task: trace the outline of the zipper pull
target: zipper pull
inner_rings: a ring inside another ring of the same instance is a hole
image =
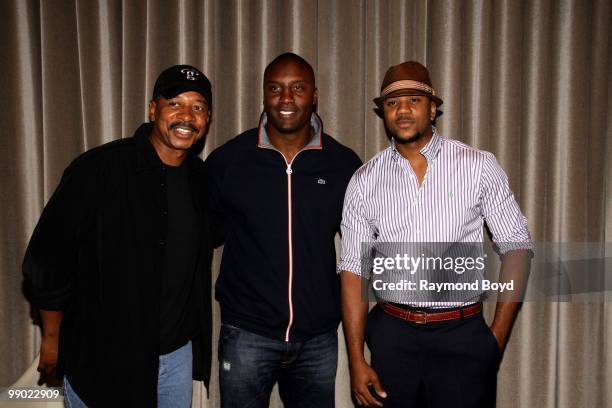
[[[286,171],[287,175],[291,175],[292,173],[291,163],[287,163],[287,167]]]

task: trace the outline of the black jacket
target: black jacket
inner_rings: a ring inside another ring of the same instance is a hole
[[[64,316],[60,331],[59,370],[66,374],[75,390],[88,406],[115,406],[119,401],[126,406],[155,407],[159,350],[159,303],[161,270],[167,224],[167,200],[164,184],[164,167],[148,139],[151,129],[151,124],[144,124],[136,132],[134,137],[115,141],[93,149],[80,156],[66,169],[59,185],[43,211],[27,249],[23,265],[25,294],[34,307],[49,310],[63,310]],[[210,377],[211,334],[210,269],[212,247],[203,205],[204,199],[203,162],[191,153],[187,158],[194,206],[199,215],[200,245],[194,286],[190,300],[197,311],[197,327],[201,329],[194,343],[194,378],[208,382]]]
[[[220,303],[223,322],[267,337],[288,341],[301,341],[337,327],[341,317],[334,237],[339,230],[345,189],[354,171],[361,165],[361,161],[354,152],[323,133],[320,121],[314,114],[311,123],[315,130],[312,140],[294,159],[289,168],[282,154],[270,145],[265,130],[266,118],[263,114],[259,128],[250,130],[236,137],[214,151],[205,161],[213,219],[221,220],[217,244],[225,243],[219,276],[216,285],[216,298]]]

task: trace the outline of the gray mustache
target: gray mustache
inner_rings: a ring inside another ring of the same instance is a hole
[[[180,121],[178,122],[174,122],[169,126],[170,130],[180,126],[182,127],[186,127],[190,129],[195,132],[199,131],[198,130],[194,125],[189,122],[184,122]]]

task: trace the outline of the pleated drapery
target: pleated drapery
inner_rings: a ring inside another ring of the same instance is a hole
[[[5,0],[1,2],[0,103],[0,387],[10,385],[35,358],[41,339],[21,290],[21,258],[36,222],[68,162],[84,150],[130,134],[147,118],[146,109],[157,74],[170,65],[185,63],[200,67],[212,80],[214,99],[213,120],[203,155],[256,123],[262,108],[262,79],[264,67],[279,53],[292,50],[307,59],[315,68],[319,97],[318,110],[327,131],[367,160],[388,145],[381,120],[373,113],[373,101],[388,66],[407,60],[419,60],[429,68],[434,86],[444,102],[437,126],[444,135],[495,153],[527,218],[535,241],[556,243],[612,243],[612,41],[612,6],[609,0],[410,0],[283,0],[135,0]],[[612,407],[612,309],[609,295],[587,301],[527,302],[522,309],[500,369],[498,381],[498,407]],[[337,383],[337,407],[351,407],[346,353],[341,343]],[[214,374],[209,401],[197,388],[193,406],[218,407],[218,380]],[[216,333],[219,325],[218,305],[214,303]],[[282,406],[275,395],[272,407]],[[486,304],[488,317],[495,305]],[[218,253],[213,271],[218,272]]]

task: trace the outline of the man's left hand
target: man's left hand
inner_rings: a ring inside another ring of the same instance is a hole
[[[508,332],[504,330],[497,328],[494,324],[490,326],[490,329],[497,342],[500,352],[503,352],[507,343],[508,337]]]

